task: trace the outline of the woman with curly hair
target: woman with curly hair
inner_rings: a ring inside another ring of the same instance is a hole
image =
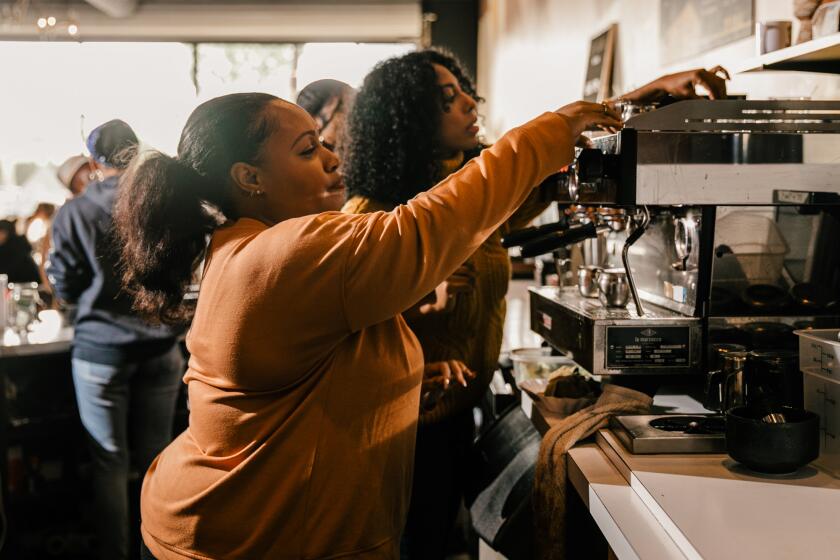
[[[465,457],[473,438],[474,425],[472,409],[485,394],[500,354],[505,316],[505,297],[511,272],[508,254],[501,244],[503,233],[525,226],[548,207],[550,184],[534,189],[520,209],[491,234],[453,275],[436,289],[437,302],[405,317],[421,344],[426,362],[461,362],[476,375],[471,384],[452,384],[433,408],[421,412],[417,437],[412,500],[404,536],[410,559],[443,558],[468,473],[464,471]],[[453,57],[433,49],[412,53],[382,62],[367,76],[358,94],[348,123],[350,141],[346,149],[345,176],[349,198],[342,211],[353,213],[388,211],[422,193],[469,162],[483,147],[478,137],[478,97],[472,81]],[[721,96],[721,80],[703,69],[664,77],[625,96],[629,100],[652,99],[667,93],[689,95],[695,83],[702,83],[716,96]]]
[[[502,342],[506,293],[511,271],[507,252],[501,245],[502,232],[524,226],[547,207],[549,198],[541,200],[538,188],[518,212],[497,229],[436,292],[436,301],[405,317],[420,341],[426,362],[461,364],[475,376],[468,384],[452,383],[434,405],[421,411],[417,437],[412,497],[403,542],[411,559],[443,558],[461,500],[466,476],[465,460],[474,435],[473,407],[483,398],[496,366]],[[477,96],[472,82],[454,58],[439,51],[427,50],[388,60],[373,70],[364,81],[349,121],[350,142],[346,149],[345,176],[349,199],[342,211],[353,213],[388,211],[425,191],[479,153],[482,147],[478,137]]]

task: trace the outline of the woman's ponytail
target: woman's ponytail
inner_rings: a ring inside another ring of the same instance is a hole
[[[170,324],[184,323],[189,320],[188,311],[183,304],[183,295],[203,254],[207,236],[218,225],[216,219],[208,212],[203,200],[200,175],[174,159],[159,152],[149,152],[135,158],[122,177],[114,214],[114,219],[119,247],[124,286],[133,296],[135,310],[147,318]]]
[[[202,259],[208,235],[224,221],[235,218],[230,181],[230,169],[237,162],[256,163],[266,141],[277,125],[267,108],[279,98],[268,94],[243,93],[222,96],[203,103],[192,112],[182,132],[176,159],[159,152],[147,152],[135,157],[121,178],[114,216],[116,239],[121,257],[123,288],[133,296],[135,310],[147,318],[169,324],[182,324],[190,321],[188,310],[183,303],[183,296],[196,267]]]

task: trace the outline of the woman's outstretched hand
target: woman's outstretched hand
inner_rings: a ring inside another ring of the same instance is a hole
[[[617,111],[607,103],[600,104],[583,101],[578,101],[558,109],[555,113],[566,117],[575,140],[586,130],[595,129],[601,129],[610,132],[621,129],[623,125],[621,117]]]
[[[730,79],[728,71],[719,65],[708,70],[701,68],[676,73],[663,76],[636,90],[621,96],[621,99],[636,102],[647,102],[656,101],[667,95],[682,99],[691,99],[699,97],[695,89],[700,86],[707,90],[711,99],[725,99],[727,94],[726,81]]]

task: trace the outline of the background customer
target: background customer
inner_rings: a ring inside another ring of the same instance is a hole
[[[351,111],[356,93],[351,86],[341,81],[330,79],[322,79],[311,83],[302,89],[298,95],[296,102],[302,107],[313,117],[318,128],[319,137],[324,146],[333,151],[342,159],[344,145],[346,141],[346,120]]]
[[[93,480],[101,558],[110,560],[128,558],[130,537],[128,483],[130,468],[130,442],[136,469],[143,473],[154,457],[170,441],[175,405],[183,372],[183,360],[172,329],[167,327],[151,326],[132,311],[132,301],[119,285],[118,256],[111,234],[113,223],[112,214],[120,176],[139,140],[124,121],[112,120],[94,129],[86,140],[93,164],[104,179],[89,183],[83,194],[70,200],[58,211],[53,224],[53,246],[47,271],[58,299],[77,306],[72,353],[72,371],[81,421],[87,433],[94,462]]]

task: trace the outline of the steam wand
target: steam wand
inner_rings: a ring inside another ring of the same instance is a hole
[[[638,316],[643,318],[645,313],[634,281],[628,257],[629,248],[644,234],[650,222],[650,213],[647,206],[642,206],[642,211],[640,220],[636,225],[632,232],[627,238],[623,247],[622,254],[622,260]],[[638,219],[634,215],[634,222]]]

